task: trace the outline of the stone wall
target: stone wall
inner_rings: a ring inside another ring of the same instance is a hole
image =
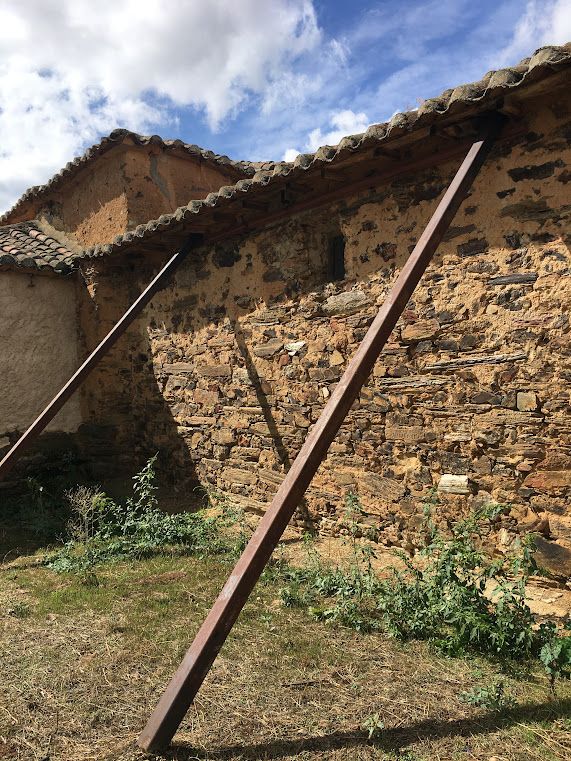
[[[0,397],[0,454],[26,429],[78,367],[78,337],[75,280],[60,276],[40,275],[5,271],[0,278],[0,347],[0,377],[2,381],[2,393]],[[74,433],[81,424],[79,397],[73,397],[47,428],[49,432]]]
[[[350,490],[361,496],[363,531],[370,531],[383,542],[412,548],[421,542],[422,502],[434,487],[439,490],[438,518],[444,521],[476,503],[493,500],[513,506],[497,524],[496,540],[505,547],[518,530],[535,529],[544,534],[546,563],[555,552],[557,567],[570,574],[571,522],[571,419],[569,415],[570,343],[569,339],[571,178],[571,99],[565,94],[535,104],[526,135],[495,148],[464,204],[314,480],[297,523],[333,533],[343,530],[345,496]],[[159,449],[164,470],[176,483],[196,483],[228,494],[247,509],[262,513],[320,412],[457,167],[448,163],[364,193],[325,209],[307,212],[252,236],[197,253],[176,275],[174,285],[160,293],[86,390],[90,418],[102,426],[110,421],[115,447],[137,460]],[[92,301],[83,307],[90,316],[89,345],[147,282],[158,262],[132,254],[97,261],[88,275]],[[328,251],[331,239],[341,234],[345,240],[346,280],[328,283]]]

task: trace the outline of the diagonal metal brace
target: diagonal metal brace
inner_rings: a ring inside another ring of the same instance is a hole
[[[323,412],[306,439],[299,453],[204,622],[139,738],[138,745],[145,750],[159,750],[168,746],[254,587],[287,525],[345,418],[372,370],[373,366],[456,213],[491,149],[506,120],[501,114],[491,113],[482,124],[482,136],[471,147],[354,356],[351,360]]]

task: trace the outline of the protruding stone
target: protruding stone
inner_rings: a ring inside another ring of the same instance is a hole
[[[430,319],[428,320],[420,320],[414,323],[409,324],[403,327],[401,334],[402,341],[405,343],[413,343],[415,342],[431,340],[437,336],[440,330],[440,325],[437,319]]]
[[[536,394],[533,392],[518,392],[516,404],[517,404],[517,409],[521,411],[533,411],[537,410],[538,404],[538,400]]]
[[[252,324],[261,325],[273,325],[283,323],[289,321],[289,317],[285,309],[277,307],[275,308],[263,310],[252,316],[251,320]]]
[[[401,441],[407,443],[416,443],[426,441],[426,432],[424,427],[420,425],[416,426],[389,426],[387,425],[385,429],[385,437],[387,441]]]
[[[228,428],[223,428],[213,432],[212,439],[214,443],[222,445],[229,445],[234,443],[236,439],[236,435],[235,432]]]
[[[272,339],[266,343],[255,346],[253,350],[254,354],[259,357],[264,358],[269,358],[273,356],[279,352],[284,348],[284,344],[281,340],[276,338],[277,339]]]
[[[338,350],[334,350],[330,356],[329,361],[331,366],[338,366],[344,364],[345,361],[343,356]]]
[[[524,486],[540,491],[551,492],[571,488],[571,470],[562,470],[560,471],[537,471],[527,476],[524,482]]]
[[[353,314],[370,305],[371,301],[363,291],[356,289],[351,291],[339,293],[328,298],[323,307],[324,312],[330,316],[339,315],[345,316]]]
[[[292,342],[284,344],[285,351],[286,350],[290,356],[294,356],[300,352],[303,347],[305,347],[306,343],[305,341],[298,341]]]
[[[480,405],[485,404],[496,405],[500,405],[501,401],[501,397],[499,395],[486,391],[481,391],[474,395],[470,400],[470,403]]]
[[[162,369],[164,373],[169,374],[173,374],[190,373],[194,371],[195,367],[193,363],[183,362],[176,362],[178,363],[167,364],[163,365]]]
[[[223,365],[200,365],[196,366],[196,374],[207,377],[232,377],[232,369],[230,365]]]
[[[443,474],[438,484],[438,491],[444,493],[463,495],[467,495],[471,493],[469,479],[467,475]]]
[[[375,495],[379,500],[386,501],[396,502],[404,496],[406,489],[402,482],[370,472],[359,475],[357,480],[360,488],[371,494]]]
[[[223,472],[224,479],[232,483],[236,483],[246,485],[252,485],[256,483],[257,479],[256,474],[236,468],[226,468]]]
[[[508,275],[492,278],[488,281],[488,285],[493,286],[497,286],[513,284],[533,284],[537,279],[537,273],[531,272],[527,272],[525,273],[515,273]]]
[[[553,541],[549,541],[541,537],[537,536],[534,543],[536,548],[535,559],[539,567],[543,567],[555,574],[568,577],[571,576],[571,550]]]

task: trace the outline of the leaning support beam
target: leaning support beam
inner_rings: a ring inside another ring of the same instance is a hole
[[[151,751],[163,749],[169,744],[192,702],[251,592],[347,414],[372,370],[375,362],[404,309],[443,236],[490,150],[505,118],[498,114],[491,114],[485,122],[482,138],[473,144],[381,308],[317,422],[306,439],[297,457],[203,624],[138,740],[139,747]]]
[[[0,462],[0,480],[11,470],[16,461],[35,441],[67,401],[84,381],[98,362],[112,347],[128,328],[154,296],[166,283],[171,275],[182,263],[191,249],[202,241],[202,235],[191,235],[189,239],[178,252],[174,254],[132,305],[49,404],[12,447]]]

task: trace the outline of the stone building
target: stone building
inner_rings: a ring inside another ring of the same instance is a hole
[[[571,45],[542,48],[514,67],[486,74],[481,81],[452,89],[412,110],[290,163],[235,162],[181,142],[117,131],[67,166],[46,185],[29,190],[0,220],[1,374],[8,379],[0,405],[0,446],[9,446],[134,300],[167,258],[194,232],[205,238],[55,420],[48,435],[80,453],[100,481],[130,471],[158,450],[162,478],[187,494],[196,486],[227,494],[247,510],[262,513],[323,406],[462,159],[487,111],[499,110],[511,117],[315,478],[296,522],[330,534],[342,530],[347,492],[360,495],[362,529],[387,545],[417,546],[423,499],[438,490],[437,516],[444,521],[478,503],[494,501],[508,506],[497,525],[497,546],[506,548],[518,531],[538,530],[543,559],[560,573],[571,575],[571,350],[569,312],[571,300]]]

